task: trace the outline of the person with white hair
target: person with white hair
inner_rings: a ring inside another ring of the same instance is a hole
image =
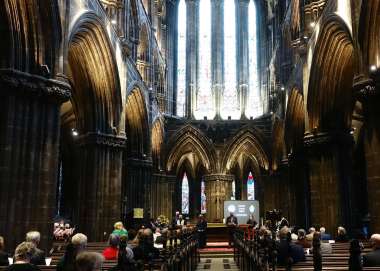
[[[4,270],[9,271],[39,271],[40,269],[36,266],[31,263],[31,259],[35,252],[36,247],[34,243],[30,242],[23,242],[17,246],[15,252],[15,260],[13,264],[9,266]]]
[[[81,233],[77,233],[71,238],[71,242],[67,245],[66,250],[64,255],[59,262],[57,266],[57,271],[76,271],[76,259],[77,255],[78,255],[86,249],[87,245],[87,236]]]
[[[363,255],[363,266],[368,267],[380,267],[380,234],[373,234],[370,239],[371,244],[373,248],[373,251]]]
[[[77,271],[100,271],[102,270],[102,266],[104,262],[104,258],[101,253],[93,252],[83,252],[79,254],[78,254],[76,258],[76,263]]]
[[[34,244],[35,246],[35,250],[34,254],[31,259],[30,262],[35,265],[45,265],[45,252],[42,250],[38,248],[39,242],[40,244],[40,239],[41,237],[40,232],[36,231],[31,231],[26,234],[26,242],[30,242]]]
[[[314,234],[316,231],[315,227],[310,227],[309,230],[309,234],[306,235],[306,240],[311,242],[313,239]]]
[[[321,226],[319,231],[321,235],[321,241],[331,240],[332,239],[331,234],[327,233],[326,234],[326,230],[325,227]]]
[[[337,237],[335,239],[336,242],[348,242],[349,240],[348,236],[347,235],[346,229],[344,227],[340,226],[339,226],[337,230]]]

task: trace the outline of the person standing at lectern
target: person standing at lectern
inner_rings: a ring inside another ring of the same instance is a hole
[[[229,217],[226,220],[226,224],[228,228],[229,236],[229,246],[232,246],[233,244],[233,237],[234,231],[238,224],[237,217],[231,212]]]
[[[198,221],[196,225],[198,234],[199,234],[199,246],[200,248],[204,248],[206,245],[207,237],[206,232],[207,226],[207,222],[202,214],[200,214],[199,217]]]

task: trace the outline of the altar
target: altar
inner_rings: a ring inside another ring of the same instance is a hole
[[[206,231],[207,235],[207,242],[228,242],[229,237],[228,232],[228,228],[225,224],[221,223],[208,223],[208,226]],[[248,224],[242,224],[237,227],[245,230],[248,228]]]

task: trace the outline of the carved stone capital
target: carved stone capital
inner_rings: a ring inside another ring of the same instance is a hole
[[[62,103],[70,99],[71,93],[71,89],[69,84],[61,81],[52,79],[48,79],[44,77],[27,73],[12,69],[0,69],[0,88],[2,89],[0,92],[0,96],[18,96],[35,97],[45,98],[54,102]]]
[[[75,141],[81,146],[94,145],[110,147],[115,148],[125,148],[126,146],[126,137],[111,135],[99,133],[87,133],[87,134],[77,137],[79,138]]]
[[[235,180],[235,176],[230,174],[225,174],[219,173],[221,174],[212,174],[204,175],[203,177],[205,182],[206,181],[229,181],[231,182]]]
[[[349,133],[339,132],[330,132],[326,133],[312,133],[305,135],[304,140],[304,146],[307,148],[315,148],[319,149],[323,152],[323,148],[328,148],[332,146],[333,145],[345,146],[349,146],[353,144],[354,140],[353,136]]]
[[[354,92],[356,96],[359,101],[363,102],[371,98],[372,97],[377,96],[379,95],[379,91],[377,90],[375,82],[370,78],[365,77],[362,75],[355,77],[353,87]]]

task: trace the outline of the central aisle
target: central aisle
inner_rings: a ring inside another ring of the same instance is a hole
[[[220,246],[216,243],[208,243],[208,247],[204,249],[200,249],[200,256],[201,260],[198,265],[197,270],[203,271],[205,270],[209,271],[227,270],[235,271],[239,270],[234,261],[233,256],[233,250],[227,247],[225,243],[220,243]]]

